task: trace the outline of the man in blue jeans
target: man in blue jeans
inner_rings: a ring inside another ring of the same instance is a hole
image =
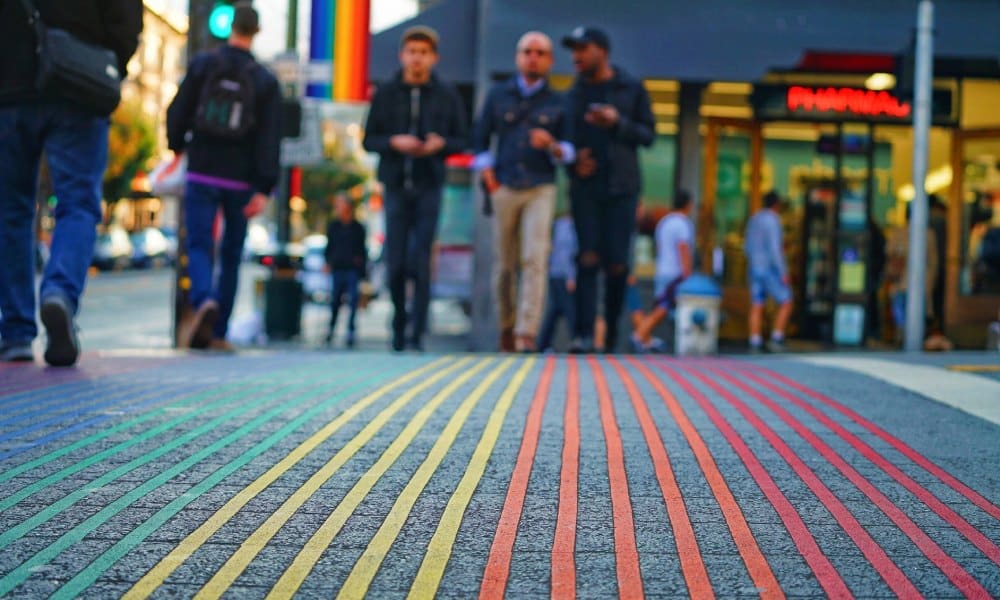
[[[81,353],[74,322],[93,253],[97,225],[101,219],[101,185],[108,152],[108,115],[88,112],[65,100],[39,97],[34,84],[38,67],[34,52],[35,34],[20,2],[0,3],[0,193],[0,246],[4,260],[0,264],[0,361],[27,362],[34,360],[31,344],[36,336],[34,262],[34,217],[40,156],[45,152],[58,205],[55,209],[56,226],[53,233],[50,258],[40,285],[40,313],[48,338],[44,358],[51,366],[72,366]],[[120,73],[125,73],[127,62],[136,49],[142,26],[142,3],[138,0],[83,0],[71,3],[37,2],[43,23],[67,31],[83,41],[104,46],[117,55]]]
[[[768,297],[772,298],[779,307],[767,349],[776,353],[784,351],[785,331],[791,312],[793,298],[786,261],[784,255],[782,229],[780,217],[780,196],[772,190],[763,197],[763,208],[755,213],[748,222],[745,234],[744,250],[748,261],[751,298],[751,308],[749,324],[750,333],[749,346],[752,353],[760,352],[763,344],[762,332],[764,308]]]
[[[196,310],[180,345],[199,349],[232,350],[225,338],[236,295],[238,275],[248,220],[262,211],[278,179],[281,126],[281,94],[276,78],[255,61],[249,50],[259,30],[259,15],[248,3],[240,2],[235,7],[231,36],[226,46],[195,56],[167,114],[168,145],[176,153],[188,153],[188,172],[184,203],[191,305]],[[219,256],[218,281],[214,280],[214,222],[220,208],[225,222]]]

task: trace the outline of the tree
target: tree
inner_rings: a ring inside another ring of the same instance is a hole
[[[109,159],[103,182],[103,196],[110,205],[129,195],[132,181],[138,172],[146,170],[156,151],[156,134],[152,119],[142,111],[141,106],[138,102],[123,103],[112,115],[109,136]]]

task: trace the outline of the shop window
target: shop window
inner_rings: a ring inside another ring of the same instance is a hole
[[[962,168],[962,207],[961,290],[964,295],[1000,295],[1000,133],[995,137],[965,140],[963,145]]]

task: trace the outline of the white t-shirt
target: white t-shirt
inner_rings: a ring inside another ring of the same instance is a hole
[[[672,212],[660,220],[656,227],[655,236],[657,252],[656,265],[656,277],[671,281],[683,275],[683,270],[680,253],[678,251],[678,244],[685,243],[690,249],[693,245],[694,235],[693,223],[686,215],[676,212]]]

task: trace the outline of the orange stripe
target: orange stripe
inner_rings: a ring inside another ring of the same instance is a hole
[[[344,100],[350,79],[351,67],[353,61],[352,52],[352,39],[354,35],[352,26],[355,10],[355,0],[337,0],[336,5],[334,47],[334,80],[333,84],[334,100],[339,101]]]
[[[513,549],[522,512],[534,459],[536,454],[544,410],[547,403],[555,366],[555,359],[550,357],[546,362],[526,422],[520,450],[485,570],[480,592],[480,599],[498,600],[503,599],[509,577]]]
[[[731,492],[706,445],[674,396],[658,378],[643,364],[634,358],[628,359],[647,379],[661,397],[680,428],[693,452],[718,503],[742,558],[756,587],[761,590],[761,597],[778,599],[785,597],[771,568],[760,550],[739,506]]]
[[[630,373],[616,358],[610,358],[611,363],[616,370],[625,387],[637,416],[654,464],[655,473],[661,489],[669,519],[674,535],[682,570],[690,597],[708,599],[714,598],[714,593],[683,499],[682,493],[677,483],[661,436],[649,410]]]
[[[596,358],[592,356],[587,359],[595,381],[600,409],[603,432],[605,436],[614,525],[615,551],[619,598],[644,598],[642,579],[635,537],[634,523],[622,442],[613,404],[604,374]]]
[[[566,406],[564,416],[564,439],[560,485],[560,496],[554,543],[551,560],[552,600],[571,600],[575,598],[576,586],[575,559],[575,543],[577,519],[580,437],[579,416],[579,368],[576,358],[569,358],[568,363],[568,376]]]

